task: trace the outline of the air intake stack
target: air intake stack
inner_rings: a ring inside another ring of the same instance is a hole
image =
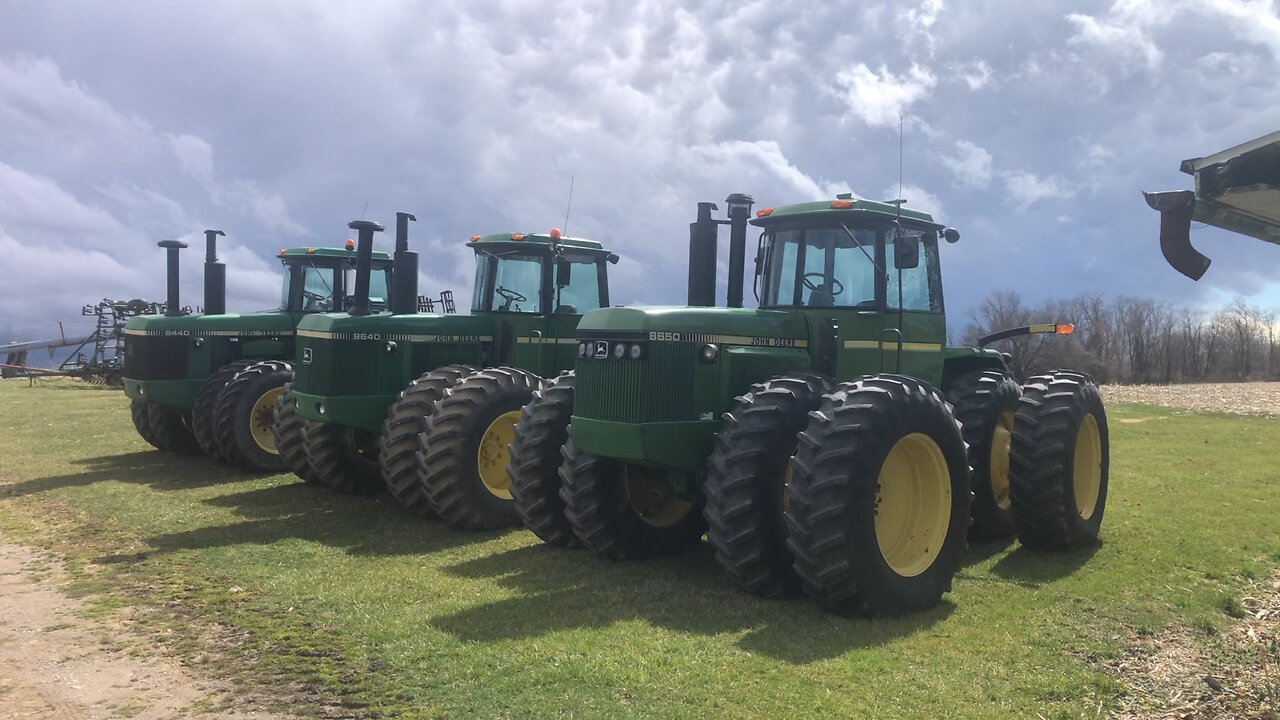
[[[408,222],[417,220],[414,215],[399,211],[397,215],[395,252],[393,258],[393,277],[391,305],[390,309],[393,314],[412,314],[418,312],[418,253],[408,250]]]
[[[204,315],[218,315],[225,314],[226,292],[226,268],[224,263],[218,262],[216,250],[217,236],[225,236],[224,231],[208,229],[204,231],[206,240],[206,257],[204,269]]]
[[[166,250],[167,274],[166,272],[167,288],[165,315],[173,317],[182,315],[179,299],[180,286],[179,281],[180,266],[179,261],[179,252],[188,247],[187,243],[177,240],[167,240],[156,243],[158,246]]]
[[[370,287],[371,259],[374,233],[383,231],[384,227],[379,223],[371,221],[357,220],[349,223],[348,227],[358,232],[355,287],[352,303],[348,313],[353,316],[362,316],[371,314],[369,297]]]

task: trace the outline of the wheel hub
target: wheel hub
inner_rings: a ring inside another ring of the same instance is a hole
[[[952,501],[950,475],[945,458],[935,441],[922,433],[912,433],[899,439],[886,456],[877,480],[875,520],[875,533],[882,556],[890,568],[901,577],[915,577],[930,567],[942,548],[949,526]]]
[[[520,418],[520,410],[504,412],[493,420],[482,435],[477,451],[477,469],[484,487],[493,495],[504,500],[511,500],[512,496],[509,489],[510,479],[507,470],[509,456],[508,447],[514,438],[515,427]]]
[[[251,410],[249,419],[250,433],[256,445],[265,452],[273,455],[278,454],[273,431],[274,421],[274,409],[279,398],[283,393],[283,387],[277,387],[269,390],[258,398]]]
[[[1077,431],[1073,459],[1073,485],[1076,509],[1082,519],[1089,520],[1096,510],[1101,488],[1101,466],[1102,460],[1101,437],[1096,418],[1091,413],[1085,415]]]

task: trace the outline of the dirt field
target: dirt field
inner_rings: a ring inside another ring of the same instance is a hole
[[[1215,412],[1270,417],[1280,416],[1280,382],[1249,382],[1245,383],[1218,383],[1171,385],[1105,385],[1102,389],[1107,402],[1135,402],[1203,412]]]
[[[0,719],[51,720],[130,718],[137,720],[163,720],[203,716],[247,720],[251,718],[270,720],[278,716],[240,707],[228,709],[228,701],[235,702],[227,684],[196,676],[172,658],[129,647],[139,641],[120,618],[96,618],[88,615],[83,604],[57,590],[63,575],[57,563],[27,547],[0,543],[0,597],[4,597],[4,611],[0,618]]]

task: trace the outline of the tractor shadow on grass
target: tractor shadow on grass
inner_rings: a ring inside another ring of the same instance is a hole
[[[250,480],[256,477],[235,471],[206,458],[180,456],[155,450],[71,460],[71,464],[83,467],[81,471],[27,480],[0,486],[0,497],[33,495],[63,488],[78,487],[111,481],[144,485],[158,491],[178,491]]]
[[[1005,580],[1032,587],[1036,587],[1068,577],[1084,566],[1102,548],[1102,541],[1092,545],[1065,551],[1047,551],[1035,550],[1019,545],[993,565],[991,570],[993,574]]]
[[[342,495],[298,481],[290,476],[283,476],[281,483],[204,499],[203,504],[228,509],[245,520],[151,536],[146,542],[158,553],[236,545],[266,545],[293,539],[313,542],[341,549],[351,555],[388,556],[426,553],[491,540],[497,533],[481,533],[457,531],[441,523],[424,520],[403,511],[390,496],[356,497]]]
[[[741,650],[800,665],[835,657],[851,651],[887,644],[927,628],[949,616],[954,606],[947,600],[928,612],[888,619],[848,619],[823,612],[804,596],[773,600],[752,596],[734,586],[717,566],[709,547],[704,542],[693,552],[675,557],[628,563],[609,562],[583,550],[564,550],[541,544],[486,556],[444,568],[446,572],[470,579],[488,579],[518,592],[513,597],[469,608],[433,621],[434,626],[466,642],[498,642],[530,638],[578,628],[604,628],[619,622],[638,621],[685,634],[712,636],[743,633],[736,643]]]

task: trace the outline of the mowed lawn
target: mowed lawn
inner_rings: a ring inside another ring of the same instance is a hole
[[[201,458],[183,458],[154,451],[134,433],[121,392],[68,382],[0,381],[0,532],[12,541],[48,547],[66,557],[77,589],[105,607],[127,603],[141,609],[166,647],[208,671],[229,675],[252,689],[299,688],[339,700],[343,712],[392,717],[705,717],[798,718],[863,717],[1052,718],[1103,717],[1125,702],[1125,685],[1106,668],[1134,638],[1177,626],[1207,638],[1228,625],[1250,580],[1270,577],[1280,563],[1280,421],[1254,418],[1199,415],[1136,405],[1111,406],[1111,490],[1099,547],[1061,555],[1026,551],[1015,543],[974,545],[951,593],[931,612],[893,619],[843,619],[819,612],[806,598],[769,602],[740,593],[719,571],[708,549],[661,560],[623,564],[541,545],[527,530],[467,534],[402,513],[390,498],[339,497],[285,475],[246,477]]]

